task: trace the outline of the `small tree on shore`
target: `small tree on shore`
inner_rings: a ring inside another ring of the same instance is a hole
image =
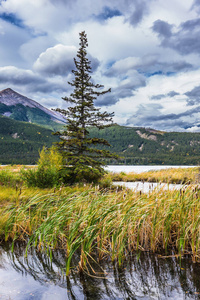
[[[63,100],[73,105],[64,110],[65,109],[55,109],[66,117],[67,124],[62,131],[54,133],[60,136],[59,148],[63,154],[66,165],[65,171],[67,176],[66,180],[70,182],[74,182],[82,180],[89,181],[94,181],[101,177],[104,172],[103,168],[104,164],[102,160],[104,158],[114,158],[118,157],[107,150],[101,150],[94,147],[97,145],[105,145],[110,146],[108,142],[104,139],[94,138],[90,138],[88,129],[92,126],[101,129],[112,125],[112,121],[113,113],[101,112],[100,109],[94,106],[94,101],[99,96],[111,92],[111,89],[99,91],[103,86],[92,82],[90,74],[91,72],[91,62],[88,60],[86,48],[88,45],[86,33],[84,31],[79,34],[80,38],[80,47],[77,53],[77,58],[74,58],[76,69],[71,71],[74,75],[74,79],[72,82],[68,82],[74,89],[69,98],[64,96]]]

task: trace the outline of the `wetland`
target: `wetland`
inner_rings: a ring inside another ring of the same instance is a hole
[[[0,191],[1,210],[0,227],[1,242],[0,247],[0,295],[1,299],[78,299],[199,299],[200,276],[200,200],[200,188],[198,182],[199,168],[174,169],[151,171],[143,173],[110,173],[96,186],[88,185],[62,186],[49,189],[28,188],[21,181],[19,167],[14,166],[0,171],[1,184]],[[183,184],[177,189],[152,189],[146,193],[112,185],[110,180],[137,181],[139,176],[144,181]]]

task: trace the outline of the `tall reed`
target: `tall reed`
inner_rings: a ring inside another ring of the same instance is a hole
[[[131,181],[142,181],[155,182],[176,183],[180,183],[185,184],[189,182],[193,183],[197,183],[199,180],[199,168],[197,167],[193,167],[191,168],[174,168],[159,170],[151,171],[140,173],[138,174],[133,172],[127,173],[122,172],[120,173],[110,173],[106,176],[110,178],[114,181],[126,181],[124,182]]]
[[[106,257],[118,261],[119,265],[129,256],[131,252],[139,249],[147,251],[159,252],[165,250],[174,249],[180,257],[186,253],[191,253],[194,261],[200,261],[200,203],[199,199],[200,187],[196,186],[186,186],[180,190],[165,191],[161,189],[152,191],[147,194],[143,194],[125,190],[119,191],[98,190],[98,188],[84,187],[69,188],[46,194],[36,194],[27,198],[19,197],[19,205],[13,204],[4,210],[3,216],[6,216],[0,224],[0,231],[5,240],[28,239],[28,246],[33,245],[42,251],[46,251],[51,256],[54,248],[61,247],[66,250],[66,275],[70,272],[72,257],[78,253],[80,257],[79,266],[80,271],[86,269],[90,259],[100,260]]]

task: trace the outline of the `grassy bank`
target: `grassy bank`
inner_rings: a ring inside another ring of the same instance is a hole
[[[196,168],[179,168],[165,169],[161,170],[144,172],[139,174],[135,173],[123,173],[125,172],[117,173],[109,173],[109,177],[114,181],[123,181],[128,182],[140,181],[155,182],[172,183],[176,184],[177,183],[187,184],[188,182],[193,183],[198,183],[200,180],[200,174],[199,167],[194,167]]]
[[[102,189],[98,187],[85,186],[62,187],[54,189],[32,189],[25,187],[21,182],[21,186],[13,187],[6,183],[0,189],[0,232],[1,240],[28,240],[28,246],[33,245],[42,251],[46,251],[51,256],[52,250],[58,246],[66,250],[66,275],[70,273],[72,257],[79,254],[79,270],[86,269],[91,258],[97,261],[108,258],[121,264],[124,259],[128,259],[133,251],[138,250],[158,252],[166,251],[166,255],[170,254],[172,250],[181,256],[186,253],[190,253],[194,261],[200,261],[200,185],[189,185],[179,190],[170,191],[154,190],[147,194],[137,193],[130,190]]]
[[[1,207],[0,233],[3,240],[29,239],[29,245],[37,246],[39,250],[47,251],[50,255],[52,248],[59,247],[66,249],[66,273],[69,273],[72,257],[79,252],[80,257],[79,268],[83,269],[87,266],[88,258],[93,257],[103,258],[108,257],[121,263],[124,259],[128,258],[131,252],[138,249],[146,251],[150,250],[156,252],[173,249],[181,256],[185,253],[191,253],[194,261],[200,261],[200,212],[199,188],[194,186],[178,191],[155,191],[149,194],[134,193],[130,191],[122,191],[118,192],[98,190],[94,188],[84,187],[65,188],[57,191],[34,191],[35,195],[33,196],[33,191],[28,195],[26,191],[12,195],[12,200],[5,208]]]

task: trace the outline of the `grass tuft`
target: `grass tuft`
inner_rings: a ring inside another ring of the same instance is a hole
[[[199,214],[200,208],[200,189],[198,185],[185,187],[179,191],[175,190],[169,191],[155,190],[147,194],[141,194],[128,190],[124,198],[124,191],[115,192],[107,190],[101,190],[87,186],[83,187],[63,188],[62,190],[36,193],[32,196],[22,193],[19,197],[17,206],[14,202],[3,210],[3,217],[0,223],[0,231],[5,240],[28,239],[28,246],[33,246],[50,254],[53,248],[62,247],[66,252],[66,274],[69,275],[73,256],[79,253],[80,259],[78,267],[80,271],[86,268],[90,257],[97,257],[101,259],[107,257],[121,265],[124,260],[128,258],[131,251],[140,250],[159,252],[175,249],[180,256],[187,252],[191,253],[194,261],[200,261],[200,218]]]

